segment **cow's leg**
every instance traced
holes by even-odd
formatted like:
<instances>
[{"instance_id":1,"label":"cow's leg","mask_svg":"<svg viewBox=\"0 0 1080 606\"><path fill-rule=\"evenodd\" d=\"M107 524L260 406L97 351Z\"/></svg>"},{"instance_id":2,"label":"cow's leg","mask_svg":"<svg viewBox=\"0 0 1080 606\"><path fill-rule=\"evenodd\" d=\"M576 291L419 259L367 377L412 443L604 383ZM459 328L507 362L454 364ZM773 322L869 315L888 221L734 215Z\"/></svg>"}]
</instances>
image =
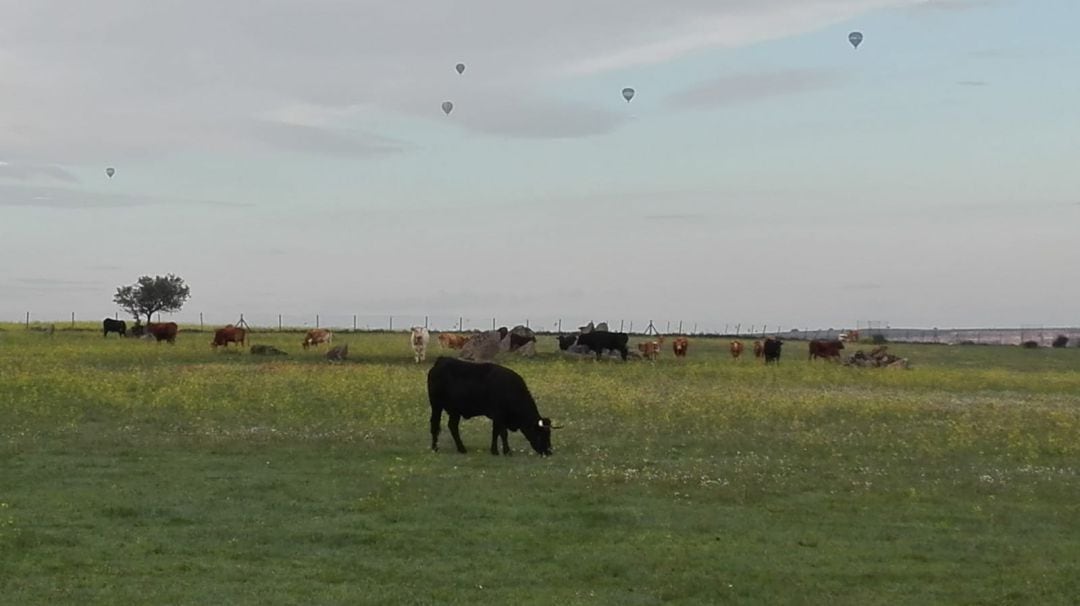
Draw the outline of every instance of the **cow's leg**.
<instances>
[{"instance_id":1,"label":"cow's leg","mask_svg":"<svg viewBox=\"0 0 1080 606\"><path fill-rule=\"evenodd\" d=\"M502 424L497 420L492 419L492 433L490 451L492 455L498 455L498 439L502 432Z\"/></svg>"},{"instance_id":2,"label":"cow's leg","mask_svg":"<svg viewBox=\"0 0 1080 606\"><path fill-rule=\"evenodd\" d=\"M467 449L461 440L459 433L459 429L460 415L452 413L449 416L448 427L457 447L458 453L466 453Z\"/></svg>"},{"instance_id":3,"label":"cow's leg","mask_svg":"<svg viewBox=\"0 0 1080 606\"><path fill-rule=\"evenodd\" d=\"M624 361L626 361L628 356L628 352L627 348L624 346L619 349L623 362Z\"/></svg>"},{"instance_id":4,"label":"cow's leg","mask_svg":"<svg viewBox=\"0 0 1080 606\"><path fill-rule=\"evenodd\" d=\"M502 444L502 450L503 454L507 456L511 456L512 454L508 444L508 430L504 425L500 433Z\"/></svg>"},{"instance_id":5,"label":"cow's leg","mask_svg":"<svg viewBox=\"0 0 1080 606\"><path fill-rule=\"evenodd\" d=\"M432 438L431 445L431 450L438 452L438 438L441 428L441 423L442 409L433 406L430 419L430 430Z\"/></svg>"}]
</instances>

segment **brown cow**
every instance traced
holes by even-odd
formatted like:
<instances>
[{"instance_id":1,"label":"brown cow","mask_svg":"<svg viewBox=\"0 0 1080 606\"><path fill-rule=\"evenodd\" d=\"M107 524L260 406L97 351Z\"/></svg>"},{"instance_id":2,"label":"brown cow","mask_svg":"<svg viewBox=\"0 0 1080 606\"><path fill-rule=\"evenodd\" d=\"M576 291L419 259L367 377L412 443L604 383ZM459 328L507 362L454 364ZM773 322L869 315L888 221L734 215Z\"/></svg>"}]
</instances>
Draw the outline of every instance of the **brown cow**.
<instances>
[{"instance_id":1,"label":"brown cow","mask_svg":"<svg viewBox=\"0 0 1080 606\"><path fill-rule=\"evenodd\" d=\"M215 349L220 346L224 346L227 348L229 343L235 343L239 346L243 347L246 343L246 330L230 324L223 328L217 329L214 334L214 338L211 342L212 347Z\"/></svg>"},{"instance_id":2,"label":"brown cow","mask_svg":"<svg viewBox=\"0 0 1080 606\"><path fill-rule=\"evenodd\" d=\"M731 356L736 360L738 360L744 350L744 345L739 341L732 341L729 348Z\"/></svg>"},{"instance_id":3,"label":"brown cow","mask_svg":"<svg viewBox=\"0 0 1080 606\"><path fill-rule=\"evenodd\" d=\"M763 357L764 351L764 346L762 342L758 340L753 341L753 346L754 358L759 359Z\"/></svg>"},{"instance_id":4,"label":"brown cow","mask_svg":"<svg viewBox=\"0 0 1080 606\"><path fill-rule=\"evenodd\" d=\"M333 334L330 330L324 329L312 329L307 332L302 344L302 346L305 350L314 345L316 346L324 343L329 345L332 341Z\"/></svg>"},{"instance_id":5,"label":"brown cow","mask_svg":"<svg viewBox=\"0 0 1080 606\"><path fill-rule=\"evenodd\" d=\"M438 340L443 348L459 350L463 348L469 337L452 333L440 333L438 336Z\"/></svg>"},{"instance_id":6,"label":"brown cow","mask_svg":"<svg viewBox=\"0 0 1080 606\"><path fill-rule=\"evenodd\" d=\"M832 359L839 361L841 357L840 350L844 349L844 343L839 340L811 340L808 346L808 361L815 358Z\"/></svg>"},{"instance_id":7,"label":"brown cow","mask_svg":"<svg viewBox=\"0 0 1080 606\"><path fill-rule=\"evenodd\" d=\"M672 344L674 356L681 359L687 356L689 343L687 338L681 336L674 339Z\"/></svg>"},{"instance_id":8,"label":"brown cow","mask_svg":"<svg viewBox=\"0 0 1080 606\"><path fill-rule=\"evenodd\" d=\"M173 345L178 332L178 325L174 322L168 322L166 323L148 323L146 326L146 334L155 338L157 342L166 341Z\"/></svg>"},{"instance_id":9,"label":"brown cow","mask_svg":"<svg viewBox=\"0 0 1080 606\"><path fill-rule=\"evenodd\" d=\"M661 343L658 341L649 341L649 342L638 343L638 348L644 358L654 361L658 358L661 350Z\"/></svg>"}]
</instances>

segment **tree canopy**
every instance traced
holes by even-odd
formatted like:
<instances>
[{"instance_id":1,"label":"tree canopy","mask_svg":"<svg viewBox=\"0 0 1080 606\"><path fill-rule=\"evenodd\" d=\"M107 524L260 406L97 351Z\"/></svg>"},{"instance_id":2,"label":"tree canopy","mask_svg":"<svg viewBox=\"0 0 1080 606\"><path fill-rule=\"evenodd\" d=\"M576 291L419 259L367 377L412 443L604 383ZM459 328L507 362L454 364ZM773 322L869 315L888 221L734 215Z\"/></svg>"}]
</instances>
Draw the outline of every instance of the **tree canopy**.
<instances>
[{"instance_id":1,"label":"tree canopy","mask_svg":"<svg viewBox=\"0 0 1080 606\"><path fill-rule=\"evenodd\" d=\"M147 323L151 322L154 313L179 311L190 296L190 289L184 282L182 278L172 274L164 276L142 276L132 285L118 287L113 301L138 321L145 316Z\"/></svg>"}]
</instances>

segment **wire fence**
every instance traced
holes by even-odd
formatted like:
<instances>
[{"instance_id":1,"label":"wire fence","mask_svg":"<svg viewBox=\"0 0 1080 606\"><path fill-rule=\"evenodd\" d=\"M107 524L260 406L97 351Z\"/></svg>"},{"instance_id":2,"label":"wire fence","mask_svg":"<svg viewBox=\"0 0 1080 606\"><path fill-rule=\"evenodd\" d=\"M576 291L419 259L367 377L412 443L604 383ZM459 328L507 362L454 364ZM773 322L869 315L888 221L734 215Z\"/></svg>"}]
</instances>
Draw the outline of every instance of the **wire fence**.
<instances>
[{"instance_id":1,"label":"wire fence","mask_svg":"<svg viewBox=\"0 0 1080 606\"><path fill-rule=\"evenodd\" d=\"M654 320L643 318L613 319L591 318L578 315L525 317L507 316L388 314L332 314L214 313L185 311L175 314L157 314L154 321L172 321L184 325L187 330L213 330L222 326L243 322L256 331L293 331L314 328L359 332L408 331L414 326L422 326L434 331L469 332L524 325L539 333L567 333L576 331L590 322L606 321L610 330L638 335L657 334L677 334L752 339L771 336L789 340L836 339L852 334L852 329L823 329L786 327L781 324L677 320ZM860 321L855 324L860 340L953 345L1017 345L1033 341L1041 347L1049 347L1064 336L1069 347L1080 347L1080 328L1026 325L1016 328L892 328L886 322ZM0 315L10 325L23 325L27 328L41 328L99 330L102 318L133 320L114 311L99 313L37 314L30 312Z\"/></svg>"}]
</instances>

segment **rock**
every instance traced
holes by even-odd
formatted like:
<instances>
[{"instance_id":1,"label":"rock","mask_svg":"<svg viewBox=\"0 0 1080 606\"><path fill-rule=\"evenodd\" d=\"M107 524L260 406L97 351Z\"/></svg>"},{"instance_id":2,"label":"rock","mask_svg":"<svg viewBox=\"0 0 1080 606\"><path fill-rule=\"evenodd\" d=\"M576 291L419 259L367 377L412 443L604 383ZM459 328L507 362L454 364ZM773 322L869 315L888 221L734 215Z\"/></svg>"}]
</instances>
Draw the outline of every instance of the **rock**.
<instances>
[{"instance_id":1,"label":"rock","mask_svg":"<svg viewBox=\"0 0 1080 606\"><path fill-rule=\"evenodd\" d=\"M333 362L339 362L345 360L348 355L348 344L340 346L336 346L329 350L325 355L325 358Z\"/></svg>"},{"instance_id":2,"label":"rock","mask_svg":"<svg viewBox=\"0 0 1080 606\"><path fill-rule=\"evenodd\" d=\"M287 355L287 353L271 345L253 344L250 348L250 353L253 355Z\"/></svg>"},{"instance_id":3,"label":"rock","mask_svg":"<svg viewBox=\"0 0 1080 606\"><path fill-rule=\"evenodd\" d=\"M509 350L508 330L504 327L497 330L491 330L482 332L471 336L462 349L459 357L464 360L479 362L492 362L500 352Z\"/></svg>"},{"instance_id":4,"label":"rock","mask_svg":"<svg viewBox=\"0 0 1080 606\"><path fill-rule=\"evenodd\" d=\"M531 357L536 355L535 347L536 339L535 332L529 328L519 324L509 331L508 339L504 339L508 351L515 352L525 357Z\"/></svg>"}]
</instances>

